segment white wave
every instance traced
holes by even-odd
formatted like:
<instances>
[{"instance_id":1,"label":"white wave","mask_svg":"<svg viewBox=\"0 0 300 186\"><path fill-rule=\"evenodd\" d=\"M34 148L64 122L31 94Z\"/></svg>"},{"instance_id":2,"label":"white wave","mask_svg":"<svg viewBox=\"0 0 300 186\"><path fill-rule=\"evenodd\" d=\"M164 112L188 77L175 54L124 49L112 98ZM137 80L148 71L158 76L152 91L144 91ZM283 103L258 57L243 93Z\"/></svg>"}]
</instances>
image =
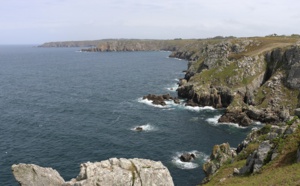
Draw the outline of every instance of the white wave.
<instances>
[{"instance_id":1,"label":"white wave","mask_svg":"<svg viewBox=\"0 0 300 186\"><path fill-rule=\"evenodd\" d=\"M138 102L146 104L154 107L163 108L168 108L167 104L166 106L158 105L153 104L151 100L140 98L138 98Z\"/></svg>"},{"instance_id":2,"label":"white wave","mask_svg":"<svg viewBox=\"0 0 300 186\"><path fill-rule=\"evenodd\" d=\"M258 126L263 125L261 122L257 121L252 124Z\"/></svg>"},{"instance_id":3,"label":"white wave","mask_svg":"<svg viewBox=\"0 0 300 186\"><path fill-rule=\"evenodd\" d=\"M168 58L172 59L181 60L179 61L183 60L183 59L171 57L167 56L169 57L165 57Z\"/></svg>"},{"instance_id":4,"label":"white wave","mask_svg":"<svg viewBox=\"0 0 300 186\"><path fill-rule=\"evenodd\" d=\"M218 123L220 124L232 126L238 128L245 129L248 127L240 126L239 124L235 123Z\"/></svg>"},{"instance_id":5,"label":"white wave","mask_svg":"<svg viewBox=\"0 0 300 186\"><path fill-rule=\"evenodd\" d=\"M177 82L179 82L179 79L175 78L174 80Z\"/></svg>"},{"instance_id":6,"label":"white wave","mask_svg":"<svg viewBox=\"0 0 300 186\"><path fill-rule=\"evenodd\" d=\"M157 128L153 126L149 123L148 123L144 125L139 125L132 128L130 129L133 131L139 131L135 129L138 127L142 128L142 131L146 131L146 132L150 131L154 131L158 129Z\"/></svg>"},{"instance_id":7,"label":"white wave","mask_svg":"<svg viewBox=\"0 0 300 186\"><path fill-rule=\"evenodd\" d=\"M185 106L185 110L186 109L193 111L198 111L198 112L202 110L216 110L216 109L210 106L198 107L200 106L191 107L193 106Z\"/></svg>"},{"instance_id":8,"label":"white wave","mask_svg":"<svg viewBox=\"0 0 300 186\"><path fill-rule=\"evenodd\" d=\"M181 169L194 169L198 167L199 167L199 163L207 161L209 157L205 154L201 152L194 150L187 153L193 153L195 156L195 160L194 160L190 162L183 162L180 160L180 156L184 153L185 153L187 152L177 152L172 158L172 163L177 167Z\"/></svg>"},{"instance_id":9,"label":"white wave","mask_svg":"<svg viewBox=\"0 0 300 186\"><path fill-rule=\"evenodd\" d=\"M218 123L218 121L221 116L222 115L217 115L212 118L209 118L205 120L210 124L215 125L219 124Z\"/></svg>"},{"instance_id":10,"label":"white wave","mask_svg":"<svg viewBox=\"0 0 300 186\"><path fill-rule=\"evenodd\" d=\"M238 128L244 128L242 129L247 128L242 126L241 126L236 123L234 123L220 122L221 123L218 122L219 118L223 115L217 115L212 118L209 118L205 120L210 124L215 125L227 125L232 126Z\"/></svg>"},{"instance_id":11,"label":"white wave","mask_svg":"<svg viewBox=\"0 0 300 186\"><path fill-rule=\"evenodd\" d=\"M166 88L168 90L173 92L177 92L176 91L178 87L178 84L176 84L178 83L174 84L170 87Z\"/></svg>"}]
</instances>

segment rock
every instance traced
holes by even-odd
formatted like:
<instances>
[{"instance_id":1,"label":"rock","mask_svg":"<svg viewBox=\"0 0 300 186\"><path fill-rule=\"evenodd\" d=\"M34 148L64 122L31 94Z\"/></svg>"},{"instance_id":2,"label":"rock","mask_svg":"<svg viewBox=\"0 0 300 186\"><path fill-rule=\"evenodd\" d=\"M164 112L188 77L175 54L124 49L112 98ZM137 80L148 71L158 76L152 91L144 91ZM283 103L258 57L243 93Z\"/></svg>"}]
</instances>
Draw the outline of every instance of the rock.
<instances>
[{"instance_id":1,"label":"rock","mask_svg":"<svg viewBox=\"0 0 300 186\"><path fill-rule=\"evenodd\" d=\"M173 100L175 104L180 104L180 100L178 98L174 98Z\"/></svg>"},{"instance_id":2,"label":"rock","mask_svg":"<svg viewBox=\"0 0 300 186\"><path fill-rule=\"evenodd\" d=\"M137 127L133 130L139 131L143 131L143 128L139 126Z\"/></svg>"},{"instance_id":3,"label":"rock","mask_svg":"<svg viewBox=\"0 0 300 186\"><path fill-rule=\"evenodd\" d=\"M57 171L50 168L45 168L30 164L21 164L12 166L13 174L21 186L90 186L94 186L98 185L105 186L117 185L128 186L136 185L139 186L146 185L169 186L173 186L174 184L169 171L162 163L150 160L133 158L135 159L111 158L111 159L93 163L89 162L80 165L80 174L66 183L60 176Z\"/></svg>"},{"instance_id":4,"label":"rock","mask_svg":"<svg viewBox=\"0 0 300 186\"><path fill-rule=\"evenodd\" d=\"M207 178L205 179L209 179L210 176L215 174L218 169L226 162L232 160L233 156L234 158L236 154L235 154L234 150L231 149L229 143L224 143L220 145L215 145L213 148L212 154L210 156L210 160L207 162L203 164L203 170Z\"/></svg>"},{"instance_id":5,"label":"rock","mask_svg":"<svg viewBox=\"0 0 300 186\"><path fill-rule=\"evenodd\" d=\"M52 186L57 186L61 185L65 182L63 178L61 177L57 171L51 168L45 168L32 164L15 164L13 165L12 166L12 172L15 178L21 186L39 186L43 185Z\"/></svg>"},{"instance_id":6,"label":"rock","mask_svg":"<svg viewBox=\"0 0 300 186\"><path fill-rule=\"evenodd\" d=\"M298 109L295 109L294 114L300 118L300 108L296 108Z\"/></svg>"},{"instance_id":7,"label":"rock","mask_svg":"<svg viewBox=\"0 0 300 186\"><path fill-rule=\"evenodd\" d=\"M187 80L185 79L180 79L178 83L179 86L182 86L186 84L187 82Z\"/></svg>"},{"instance_id":8,"label":"rock","mask_svg":"<svg viewBox=\"0 0 300 186\"><path fill-rule=\"evenodd\" d=\"M233 175L239 175L240 173L239 169L238 168L234 168L233 173Z\"/></svg>"},{"instance_id":9,"label":"rock","mask_svg":"<svg viewBox=\"0 0 300 186\"><path fill-rule=\"evenodd\" d=\"M164 95L158 95L148 94L148 95L143 97L143 99L147 99L152 101L152 103L156 105L160 105L164 106L166 105L165 100L163 96Z\"/></svg>"},{"instance_id":10,"label":"rock","mask_svg":"<svg viewBox=\"0 0 300 186\"><path fill-rule=\"evenodd\" d=\"M189 162L195 159L195 155L192 153L185 153L183 154L179 157L182 162Z\"/></svg>"},{"instance_id":11,"label":"rock","mask_svg":"<svg viewBox=\"0 0 300 186\"><path fill-rule=\"evenodd\" d=\"M226 112L219 118L218 122L223 123L236 123L240 125L241 126L248 126L252 124L253 122L247 115L246 113L238 111L229 111L231 112Z\"/></svg>"},{"instance_id":12,"label":"rock","mask_svg":"<svg viewBox=\"0 0 300 186\"><path fill-rule=\"evenodd\" d=\"M115 158L111 158L111 159L99 162L92 163L88 162L80 165L80 172L77 178L65 183L64 186L84 186L99 185L103 186L120 185L129 185L127 186L136 185L147 185L174 186L173 181L169 171L161 162L157 162L149 160L141 159L125 159L121 158L119 159Z\"/></svg>"},{"instance_id":13,"label":"rock","mask_svg":"<svg viewBox=\"0 0 300 186\"><path fill-rule=\"evenodd\" d=\"M166 102L165 101L173 100L175 102L173 103L179 104L180 102L178 98L174 98L171 96L170 95L170 94L157 95L151 94L146 95L148 96L143 96L143 99L147 99L153 102L152 103L152 104L164 106L166 105Z\"/></svg>"},{"instance_id":14,"label":"rock","mask_svg":"<svg viewBox=\"0 0 300 186\"><path fill-rule=\"evenodd\" d=\"M299 163L300 161L300 147L299 145L297 152L297 163Z\"/></svg>"},{"instance_id":15,"label":"rock","mask_svg":"<svg viewBox=\"0 0 300 186\"><path fill-rule=\"evenodd\" d=\"M259 146L258 150L257 150L247 158L246 165L239 170L240 174L252 173L256 173L260 171L261 168L264 164L267 159L268 154L270 151L272 147L272 146L269 140L262 142Z\"/></svg>"},{"instance_id":16,"label":"rock","mask_svg":"<svg viewBox=\"0 0 300 186\"><path fill-rule=\"evenodd\" d=\"M188 100L186 104L184 105L187 106L195 107L200 106L192 100Z\"/></svg>"}]
</instances>

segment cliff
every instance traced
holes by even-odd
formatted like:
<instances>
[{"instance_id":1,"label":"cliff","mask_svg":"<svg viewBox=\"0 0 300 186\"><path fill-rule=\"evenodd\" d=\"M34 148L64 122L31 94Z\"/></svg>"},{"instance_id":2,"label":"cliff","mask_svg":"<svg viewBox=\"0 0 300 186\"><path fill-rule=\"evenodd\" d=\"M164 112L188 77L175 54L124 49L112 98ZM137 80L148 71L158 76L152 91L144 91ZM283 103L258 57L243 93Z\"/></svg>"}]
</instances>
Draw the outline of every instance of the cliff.
<instances>
[{"instance_id":1,"label":"cliff","mask_svg":"<svg viewBox=\"0 0 300 186\"><path fill-rule=\"evenodd\" d=\"M144 185L173 186L173 180L167 168L162 163L144 159L137 159L111 158L111 159L99 162L92 163L90 162L84 163L80 165L80 172L78 176L66 182L64 180L57 171L50 168L45 168L31 164L23 164L13 165L12 168L13 173L16 179L21 186L39 186L43 185L52 186L93 186L100 185L104 186L119 185L126 185L130 186L137 185L137 186Z\"/></svg>"},{"instance_id":2,"label":"cliff","mask_svg":"<svg viewBox=\"0 0 300 186\"><path fill-rule=\"evenodd\" d=\"M184 78L180 80L179 86L177 90L179 97L187 99L187 105L194 106L212 106L216 108L224 108L225 112L218 121L222 123L237 123L243 126L248 126L258 121L268 125L259 130L255 130L236 148L230 148L230 144L225 143L214 147L209 161L202 167L207 177L203 183L214 185L243 185L247 184L259 185L290 184L294 185L300 183L300 178L297 174L300 170L299 160L300 156L300 133L299 128L300 122L294 115L300 116L299 102L300 96L300 38L292 36L270 36L268 37L233 38L223 38L192 40L108 40L99 42L95 47L84 50L93 52L114 51L134 51L165 50L172 51L170 57L174 57L189 60L188 68ZM272 178L274 173L276 179Z\"/></svg>"},{"instance_id":3,"label":"cliff","mask_svg":"<svg viewBox=\"0 0 300 186\"><path fill-rule=\"evenodd\" d=\"M266 37L262 38L241 38L216 41L210 41L202 42L197 45L198 51L190 55L191 51L185 49L174 52L171 56L189 56L190 61L185 78L187 81L178 88L178 94L180 97L187 98L192 105L207 106L212 106L216 108L226 108L226 113L218 120L221 122L231 122L246 126L256 121L267 123L275 123L287 121L297 107L300 84L299 68L300 62L298 38L286 37Z\"/></svg>"},{"instance_id":4,"label":"cliff","mask_svg":"<svg viewBox=\"0 0 300 186\"><path fill-rule=\"evenodd\" d=\"M123 51L161 51L159 50L168 51L175 51L180 47L186 46L188 43L192 43L196 41L197 40L183 40L179 39L171 40L151 40L131 39L104 39L106 40L84 41L71 41L57 42L53 42L45 43L39 46L40 47L88 47L81 50L83 51L90 52L102 52Z\"/></svg>"}]
</instances>

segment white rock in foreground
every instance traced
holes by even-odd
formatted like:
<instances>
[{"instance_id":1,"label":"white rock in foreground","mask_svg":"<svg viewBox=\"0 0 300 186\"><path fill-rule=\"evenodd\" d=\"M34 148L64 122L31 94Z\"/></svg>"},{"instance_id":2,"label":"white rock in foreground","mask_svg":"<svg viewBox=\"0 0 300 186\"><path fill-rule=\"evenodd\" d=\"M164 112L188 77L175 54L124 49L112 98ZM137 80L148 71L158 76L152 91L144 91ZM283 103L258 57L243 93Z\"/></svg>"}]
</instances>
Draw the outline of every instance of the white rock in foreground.
<instances>
[{"instance_id":1,"label":"white rock in foreground","mask_svg":"<svg viewBox=\"0 0 300 186\"><path fill-rule=\"evenodd\" d=\"M138 186L145 185L149 186L153 185L158 186L173 186L174 184L172 178L168 169L160 162L150 160L133 158L135 159L112 158L111 159L93 163L89 162L81 164L80 167L80 172L78 176L70 181L64 182L63 180L56 171L50 168L43 168L35 165L29 164L21 164L12 166L13 172L15 177L21 186L34 185L50 185L75 186L92 186L96 185L107 186L115 185L126 186L133 185ZM33 166L36 171L31 171ZM24 170L24 166L29 167ZM47 174L45 174L45 170L48 170ZM35 176L42 174L44 176ZM35 168L38 167L39 169ZM56 176L55 171L57 174Z\"/></svg>"},{"instance_id":2,"label":"white rock in foreground","mask_svg":"<svg viewBox=\"0 0 300 186\"><path fill-rule=\"evenodd\" d=\"M32 164L20 164L16 165L12 165L12 171L16 180L18 181L21 186L57 186L61 185L65 183L64 179L61 177L57 171L51 168L45 168Z\"/></svg>"}]
</instances>

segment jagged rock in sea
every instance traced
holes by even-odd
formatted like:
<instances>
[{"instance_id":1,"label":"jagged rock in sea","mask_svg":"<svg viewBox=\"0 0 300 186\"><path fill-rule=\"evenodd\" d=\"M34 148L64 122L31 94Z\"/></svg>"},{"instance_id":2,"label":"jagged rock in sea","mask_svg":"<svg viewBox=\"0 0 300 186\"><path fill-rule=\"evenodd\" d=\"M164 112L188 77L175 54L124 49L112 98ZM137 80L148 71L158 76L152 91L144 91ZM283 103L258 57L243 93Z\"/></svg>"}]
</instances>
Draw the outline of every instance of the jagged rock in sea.
<instances>
[{"instance_id":1,"label":"jagged rock in sea","mask_svg":"<svg viewBox=\"0 0 300 186\"><path fill-rule=\"evenodd\" d=\"M151 94L146 95L148 96L143 96L143 99L146 99L152 101L152 104L157 105L165 106L166 104L165 100L166 101L167 101L171 100L174 101L175 104L179 104L180 102L178 98L173 98L175 97L170 96L170 94L157 95Z\"/></svg>"},{"instance_id":2,"label":"jagged rock in sea","mask_svg":"<svg viewBox=\"0 0 300 186\"><path fill-rule=\"evenodd\" d=\"M15 178L21 186L39 186L43 185L48 186L57 186L61 185L65 183L64 179L61 177L57 171L51 168L44 168L37 165L31 164L20 164L16 165L12 165L12 171Z\"/></svg>"},{"instance_id":3,"label":"jagged rock in sea","mask_svg":"<svg viewBox=\"0 0 300 186\"><path fill-rule=\"evenodd\" d=\"M94 186L99 185L103 186L120 185L128 186L137 185L143 186L141 185L173 186L174 184L169 171L161 162L144 159L140 159L136 158L132 159L116 158L111 158L111 159L93 163L89 162L80 165L80 174L66 183L60 176L57 171L50 168L44 168L31 164L21 164L12 166L14 176L20 184L22 186L33 186L47 185L59 186L57 185L66 186Z\"/></svg>"},{"instance_id":4,"label":"jagged rock in sea","mask_svg":"<svg viewBox=\"0 0 300 186\"><path fill-rule=\"evenodd\" d=\"M189 162L195 159L196 155L195 157L195 154L191 153L186 153L182 154L179 158L182 162Z\"/></svg>"}]
</instances>

